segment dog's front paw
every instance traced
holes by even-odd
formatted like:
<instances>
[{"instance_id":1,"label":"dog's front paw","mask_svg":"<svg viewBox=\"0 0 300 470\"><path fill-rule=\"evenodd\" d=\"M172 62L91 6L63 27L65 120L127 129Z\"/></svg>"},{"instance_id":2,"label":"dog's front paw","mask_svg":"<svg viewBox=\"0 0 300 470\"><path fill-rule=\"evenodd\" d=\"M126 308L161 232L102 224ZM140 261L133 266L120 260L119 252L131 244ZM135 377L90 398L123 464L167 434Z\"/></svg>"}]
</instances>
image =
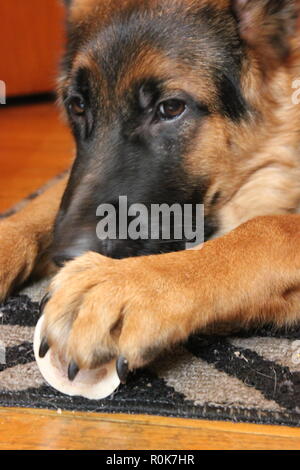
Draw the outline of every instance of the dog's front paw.
<instances>
[{"instance_id":1,"label":"dog's front paw","mask_svg":"<svg viewBox=\"0 0 300 470\"><path fill-rule=\"evenodd\" d=\"M0 222L0 301L4 300L15 287L23 283L29 276L33 269L38 252L38 245L32 234L28 234L25 227L14 222L9 219L5 219Z\"/></svg>"},{"instance_id":2,"label":"dog's front paw","mask_svg":"<svg viewBox=\"0 0 300 470\"><path fill-rule=\"evenodd\" d=\"M184 325L184 304L177 298L172 281L172 276L160 271L159 266L162 262L158 257L136 258L120 260L113 260L94 253L89 253L66 265L54 279L50 289L48 301L44 306L45 318L42 336L41 355L45 355L48 349L53 346L57 348L69 364L69 379L74 378L79 369L95 368L115 358L121 358L118 362L121 378L128 371L144 365L153 359L159 352L188 334Z\"/></svg>"}]
</instances>

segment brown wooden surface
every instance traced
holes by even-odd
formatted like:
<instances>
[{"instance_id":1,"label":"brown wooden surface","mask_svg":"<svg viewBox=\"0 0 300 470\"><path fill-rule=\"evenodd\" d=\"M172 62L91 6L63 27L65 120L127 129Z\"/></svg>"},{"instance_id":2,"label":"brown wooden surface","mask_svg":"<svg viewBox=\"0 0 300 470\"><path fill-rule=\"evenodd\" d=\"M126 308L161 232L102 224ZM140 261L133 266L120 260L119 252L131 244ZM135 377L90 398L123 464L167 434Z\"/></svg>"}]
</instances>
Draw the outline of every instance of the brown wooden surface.
<instances>
[{"instance_id":1,"label":"brown wooden surface","mask_svg":"<svg viewBox=\"0 0 300 470\"><path fill-rule=\"evenodd\" d=\"M0 79L6 82L8 95L39 93L53 90L60 57L64 40L64 10L59 0L1 0L0 5L0 19L1 23L0 30Z\"/></svg>"},{"instance_id":2,"label":"brown wooden surface","mask_svg":"<svg viewBox=\"0 0 300 470\"><path fill-rule=\"evenodd\" d=\"M250 450L281 449L296 450L300 448L300 433L297 429L266 426L258 426L254 425L179 419L171 419L158 417L96 414L64 412L53 412L41 410L0 409L0 449L54 449L89 450L93 449L110 450L208 450L217 450L224 449L231 450L246 449Z\"/></svg>"},{"instance_id":3,"label":"brown wooden surface","mask_svg":"<svg viewBox=\"0 0 300 470\"><path fill-rule=\"evenodd\" d=\"M57 107L51 103L23 106L0 106L0 212L8 208L16 202L44 184L50 179L69 167L73 154L73 141L67 128L59 118L59 113Z\"/></svg>"},{"instance_id":4,"label":"brown wooden surface","mask_svg":"<svg viewBox=\"0 0 300 470\"><path fill-rule=\"evenodd\" d=\"M300 449L300 430L292 428L177 419L171 419L156 417L120 415L108 415L81 413L62 413L40 410L0 409L0 449L150 449L154 450L173 449ZM48 103L23 107L12 107L0 106L0 211L3 211L67 167L71 161L73 145L68 129L58 120L58 113L54 105Z\"/></svg>"}]
</instances>

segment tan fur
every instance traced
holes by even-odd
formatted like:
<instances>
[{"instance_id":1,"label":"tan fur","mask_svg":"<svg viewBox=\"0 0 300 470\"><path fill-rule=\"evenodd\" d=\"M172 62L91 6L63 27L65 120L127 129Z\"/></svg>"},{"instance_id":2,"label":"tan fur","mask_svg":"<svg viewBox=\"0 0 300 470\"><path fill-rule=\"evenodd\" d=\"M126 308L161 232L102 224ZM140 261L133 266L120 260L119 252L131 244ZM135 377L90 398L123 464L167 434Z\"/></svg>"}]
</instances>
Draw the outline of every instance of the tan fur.
<instances>
[{"instance_id":1,"label":"tan fur","mask_svg":"<svg viewBox=\"0 0 300 470\"><path fill-rule=\"evenodd\" d=\"M248 101L253 108L259 111L255 117L251 116L251 122L235 125L213 114L199 130L199 144L186 158L186 165L191 175L197 175L207 179L210 183L205 202L207 212L215 211L220 225L218 236L226 233L253 217L270 214L280 214L296 212L300 206L300 106L295 106L292 102L292 83L300 74L300 49L298 37L291 39L292 54L288 62L283 64L274 71L273 64L268 63L262 75L259 60L263 42L256 45L254 32L247 27L246 35L251 34L253 46L243 74L243 91ZM121 97L135 79L155 75L166 79L171 71L178 78L170 80L167 85L170 90L183 89L193 94L212 109L214 105L214 87L205 73L204 64L195 70L191 70L163 56L161 52L145 48L128 67L115 90ZM128 4L134 4L135 0L128 0L122 3L110 1L94 0L76 0L71 10L72 14L84 19L97 7L97 13L103 20L113 15L117 8L127 8ZM88 61L96 69L91 58L80 54L74 61L74 69ZM218 1L202 0L203 4L210 4L221 9L228 5L228 0ZM253 11L257 29L264 21L258 8ZM217 192L221 193L220 201L216 207L212 209L210 203ZM186 0L187 8L193 8L195 0ZM105 81L101 91L105 93Z\"/></svg>"},{"instance_id":2,"label":"tan fur","mask_svg":"<svg viewBox=\"0 0 300 470\"><path fill-rule=\"evenodd\" d=\"M300 108L292 102L293 89L292 85L296 77L300 77L300 47L298 42L294 40L292 60L284 64L269 76L258 73L255 53L253 54L243 77L243 87L246 98L260 113L249 123L235 125L213 115L199 131L199 146L187 157L187 163L192 173L197 174L200 161L211 182L206 201L206 210L211 210L210 203L214 194L220 191L222 196L215 210L220 223L219 236L232 230L244 222L259 215L292 213L298 211L300 204Z\"/></svg>"},{"instance_id":3,"label":"tan fur","mask_svg":"<svg viewBox=\"0 0 300 470\"><path fill-rule=\"evenodd\" d=\"M216 216L220 227L218 235L226 235L206 243L201 250L117 261L93 253L89 253L67 264L54 279L51 288L51 299L46 307L44 334L50 345L59 344L69 360L75 360L80 367L92 367L119 355L127 357L131 369L146 364L161 350L187 338L192 332L209 327L216 322L237 322L247 325L273 321L277 325L292 324L299 320L300 284L300 216L290 214L298 212L300 205L300 106L292 103L292 82L300 77L300 19L297 33L288 38L291 50L288 60L280 60L273 50L269 57L262 48L269 49L267 32L276 31L277 19L267 24L261 11L255 10L252 14L256 21L249 24L247 16L241 31L247 41L247 58L242 75L242 86L245 97L255 111L248 119L236 123L213 112L198 129L197 143L185 158L185 168L192 177L199 176L209 184L205 202L206 213ZM0 224L0 297L4 297L12 287L26 279L51 241L51 230L65 181L29 205L25 210ZM135 79L155 72L166 78L170 69L175 77L168 82L169 89L187 89L214 110L215 88L206 76L203 63L194 71L163 56L161 52L145 47L142 54L138 54L118 84L120 97ZM70 15L72 21L83 23L93 14L103 25L116 12L140 0L74 0ZM83 56L81 51L73 63L74 70L83 63L91 68L96 66L86 50ZM228 5L229 0L197 0L197 3L211 4L221 9ZM187 8L194 8L196 0L183 0ZM155 9L159 0L149 0L148 4ZM63 76L61 87L68 78Z\"/></svg>"},{"instance_id":4,"label":"tan fur","mask_svg":"<svg viewBox=\"0 0 300 470\"><path fill-rule=\"evenodd\" d=\"M64 351L68 360L73 359L82 368L88 368L119 355L126 356L132 369L146 364L160 351L186 338L192 333L217 322L237 322L245 326L273 321L276 325L292 324L299 319L300 283L300 252L299 248L300 216L289 216L256 218L224 237L207 243L202 250L139 258L113 260L94 253L89 253L68 264L56 277L50 290L51 300L46 309L43 334L48 340L50 346L55 343Z\"/></svg>"},{"instance_id":5,"label":"tan fur","mask_svg":"<svg viewBox=\"0 0 300 470\"><path fill-rule=\"evenodd\" d=\"M248 84L246 77L244 87L245 93L248 98L261 113L256 123L244 132L240 131L240 147L243 153L239 152L238 156L240 160L234 167L234 171L238 171L238 186L230 189L233 193L233 197L221 208L219 214L222 221L221 234L231 230L247 220L260 215L296 212L300 207L300 106L293 104L292 99L293 90L292 84L296 77L300 75L300 55L298 44L292 65L281 66L270 78L266 78L258 84L258 88L263 94L258 93L252 96L254 88L252 83ZM239 141L236 137L235 143Z\"/></svg>"},{"instance_id":6,"label":"tan fur","mask_svg":"<svg viewBox=\"0 0 300 470\"><path fill-rule=\"evenodd\" d=\"M31 202L14 215L0 222L0 301L4 299L13 289L24 282L35 271L41 272L43 268L48 268L44 264L48 265L49 261L45 255L50 244L54 221L58 210L61 199L67 183L67 176L60 181Z\"/></svg>"}]
</instances>

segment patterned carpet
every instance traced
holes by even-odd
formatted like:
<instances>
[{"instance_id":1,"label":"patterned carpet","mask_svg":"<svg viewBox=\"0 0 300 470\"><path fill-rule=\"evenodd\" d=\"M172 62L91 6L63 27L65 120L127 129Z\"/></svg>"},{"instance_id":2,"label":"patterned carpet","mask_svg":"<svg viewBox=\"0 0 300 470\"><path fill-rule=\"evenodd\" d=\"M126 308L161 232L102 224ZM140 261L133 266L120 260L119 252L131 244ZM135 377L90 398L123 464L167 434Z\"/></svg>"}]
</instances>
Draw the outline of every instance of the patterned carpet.
<instances>
[{"instance_id":1,"label":"patterned carpet","mask_svg":"<svg viewBox=\"0 0 300 470\"><path fill-rule=\"evenodd\" d=\"M131 375L127 384L122 386L110 397L102 401L90 401L78 397L72 398L56 392L46 384L41 376L34 360L32 345L34 327L38 319L38 302L45 291L46 283L25 290L20 295L11 298L0 307L0 406L14 406L85 411L153 414L157 415L264 423L273 424L300 425L300 343L297 339L300 335L300 330L273 332L270 327L254 332L240 332L231 337L194 335L187 343L164 355L150 366Z\"/></svg>"},{"instance_id":2,"label":"patterned carpet","mask_svg":"<svg viewBox=\"0 0 300 470\"><path fill-rule=\"evenodd\" d=\"M34 328L39 316L38 305L47 288L48 280L44 282L28 287L0 306L0 406L11 406L119 413L137 413L192 418L300 426L300 324L298 329L275 331L270 327L252 331L240 331L231 336L199 335L190 338L188 342L165 354L147 368L136 372L130 376L127 384L122 386L110 397L101 401L91 401L78 397L73 398L60 394L46 384L40 374L34 359L32 344Z\"/></svg>"}]
</instances>

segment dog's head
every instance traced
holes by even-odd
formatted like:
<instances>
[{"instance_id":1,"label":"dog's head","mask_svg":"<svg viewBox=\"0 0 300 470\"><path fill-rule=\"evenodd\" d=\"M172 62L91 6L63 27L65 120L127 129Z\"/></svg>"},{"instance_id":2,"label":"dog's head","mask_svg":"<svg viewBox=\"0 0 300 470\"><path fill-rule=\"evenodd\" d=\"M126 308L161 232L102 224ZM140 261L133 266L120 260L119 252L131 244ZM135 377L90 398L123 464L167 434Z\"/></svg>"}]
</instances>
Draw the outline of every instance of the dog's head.
<instances>
[{"instance_id":1,"label":"dog's head","mask_svg":"<svg viewBox=\"0 0 300 470\"><path fill-rule=\"evenodd\" d=\"M60 261L74 257L88 250L93 250L115 258L178 250L184 247L182 242L159 240L101 240L96 236L97 208L102 204L109 204L118 211L119 196L127 196L129 206L133 204L193 204L204 203L205 209L206 239L218 228L218 209L232 197L242 179L246 160L252 152L266 114L264 110L267 106L262 90L280 67L289 60L291 39L295 26L295 2L291 0L272 1L268 0L68 0L68 42L59 85L59 97L65 108L76 140L77 154L56 224L54 246L56 259Z\"/></svg>"}]
</instances>

